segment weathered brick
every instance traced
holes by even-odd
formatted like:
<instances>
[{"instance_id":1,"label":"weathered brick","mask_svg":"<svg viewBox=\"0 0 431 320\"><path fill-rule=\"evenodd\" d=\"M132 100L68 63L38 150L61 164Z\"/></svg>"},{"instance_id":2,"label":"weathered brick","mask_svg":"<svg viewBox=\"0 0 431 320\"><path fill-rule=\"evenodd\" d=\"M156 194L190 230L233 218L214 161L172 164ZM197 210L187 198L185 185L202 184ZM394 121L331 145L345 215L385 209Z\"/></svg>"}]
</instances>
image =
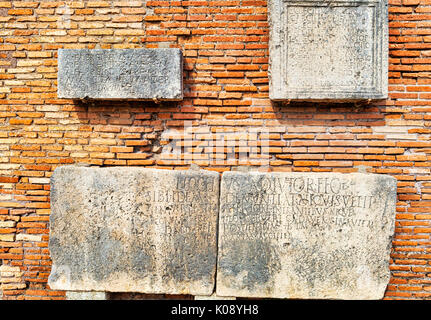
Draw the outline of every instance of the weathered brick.
<instances>
[{"instance_id":1,"label":"weathered brick","mask_svg":"<svg viewBox=\"0 0 431 320\"><path fill-rule=\"evenodd\" d=\"M4 32L0 45L0 139L0 197L0 225L4 222L0 236L0 258L33 269L28 271L28 288L20 282L10 282L3 290L3 296L9 299L39 299L64 298L64 292L51 291L45 286L50 267L49 252L36 252L35 248L47 249L48 234L47 221L40 218L49 218L49 178L56 166L81 162L109 166L145 166L184 170L192 161L220 173L238 165L262 165L262 159L247 159L241 163L230 155L259 150L266 144L265 164L275 171L331 171L350 172L364 166L373 172L395 176L399 180L396 228L391 265L392 275L385 299L430 299L429 284L411 281L429 281L430 252L422 249L429 245L431 194L431 142L430 94L431 48L431 14L426 1L406 0L389 2L390 19L389 100L360 105L325 103L272 103L268 98L268 40L267 1L246 0L212 1L72 1L65 6L61 1L0 1L0 19ZM56 98L57 48L97 48L104 49L134 47L178 47L184 51L185 100L176 104L157 104L153 102L108 101L81 102ZM221 153L208 144L225 138ZM179 156L168 152L172 145L183 149ZM1 217L13 217L17 219L10 222ZM190 131L184 135L183 128L191 126ZM176 128L180 133L168 135Z\"/></svg>"}]
</instances>

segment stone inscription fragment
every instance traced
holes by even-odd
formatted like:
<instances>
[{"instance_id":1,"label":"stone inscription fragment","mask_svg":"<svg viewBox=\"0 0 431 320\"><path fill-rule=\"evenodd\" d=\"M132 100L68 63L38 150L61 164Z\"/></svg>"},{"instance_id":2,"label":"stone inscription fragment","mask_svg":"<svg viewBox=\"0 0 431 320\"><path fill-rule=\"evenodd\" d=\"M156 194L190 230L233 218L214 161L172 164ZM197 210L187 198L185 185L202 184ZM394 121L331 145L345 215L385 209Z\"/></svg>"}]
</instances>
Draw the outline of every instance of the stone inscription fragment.
<instances>
[{"instance_id":1,"label":"stone inscription fragment","mask_svg":"<svg viewBox=\"0 0 431 320\"><path fill-rule=\"evenodd\" d=\"M172 48L154 49L58 49L58 86L57 93L59 98L84 99L104 99L183 100L183 62L181 49Z\"/></svg>"},{"instance_id":2,"label":"stone inscription fragment","mask_svg":"<svg viewBox=\"0 0 431 320\"><path fill-rule=\"evenodd\" d=\"M294 99L299 100L341 100L382 99L387 97L388 69L388 29L387 0L366 0L362 1L342 0L333 1L317 0L269 0L268 5L270 28L270 98L274 100Z\"/></svg>"},{"instance_id":3,"label":"stone inscription fragment","mask_svg":"<svg viewBox=\"0 0 431 320\"><path fill-rule=\"evenodd\" d=\"M354 173L350 174L332 173L257 173L224 172L222 177L220 200L217 281L217 296L316 299L382 299L389 280L389 259L395 220L396 178L384 175Z\"/></svg>"},{"instance_id":4,"label":"stone inscription fragment","mask_svg":"<svg viewBox=\"0 0 431 320\"><path fill-rule=\"evenodd\" d=\"M65 166L56 169L51 179L51 206L49 247L53 264L52 270L48 282L51 288L58 290L159 293L173 294L211 295L214 289L217 251L216 243L219 187L219 173L202 170L177 171L141 168L100 168Z\"/></svg>"}]
</instances>

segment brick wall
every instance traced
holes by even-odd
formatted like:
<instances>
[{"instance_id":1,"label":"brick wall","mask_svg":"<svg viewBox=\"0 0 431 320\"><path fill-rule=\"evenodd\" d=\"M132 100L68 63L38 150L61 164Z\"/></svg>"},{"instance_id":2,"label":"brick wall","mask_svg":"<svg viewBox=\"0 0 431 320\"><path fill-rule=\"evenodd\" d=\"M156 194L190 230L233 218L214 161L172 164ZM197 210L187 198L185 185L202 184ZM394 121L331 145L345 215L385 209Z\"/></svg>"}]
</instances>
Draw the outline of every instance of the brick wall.
<instances>
[{"instance_id":1,"label":"brick wall","mask_svg":"<svg viewBox=\"0 0 431 320\"><path fill-rule=\"evenodd\" d=\"M329 171L346 172L365 171L391 175L398 179L398 194L396 227L390 266L392 275L384 298L427 299L431 298L431 42L431 0L390 0L389 15L390 36L389 79L389 99L383 102L364 104L272 103L268 98L268 30L266 1L248 0L200 1L0 1L0 277L3 299L64 299L64 292L50 290L47 284L51 264L48 247L49 227L49 178L56 166L81 163L103 166L146 166L174 169L187 169L193 162L204 168L221 172L240 165L249 165L258 170L287 171ZM181 103L127 102L78 102L56 98L57 48L139 48L180 47L185 57L184 69L185 97Z\"/></svg>"}]
</instances>

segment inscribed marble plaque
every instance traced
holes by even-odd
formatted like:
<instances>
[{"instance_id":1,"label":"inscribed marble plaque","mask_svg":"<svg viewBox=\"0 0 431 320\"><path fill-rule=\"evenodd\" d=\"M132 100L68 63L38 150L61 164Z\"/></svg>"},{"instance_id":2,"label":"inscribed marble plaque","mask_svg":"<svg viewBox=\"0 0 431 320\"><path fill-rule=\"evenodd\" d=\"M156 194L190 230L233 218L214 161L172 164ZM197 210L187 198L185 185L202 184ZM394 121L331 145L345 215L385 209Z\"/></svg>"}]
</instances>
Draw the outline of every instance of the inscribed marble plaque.
<instances>
[{"instance_id":1,"label":"inscribed marble plaque","mask_svg":"<svg viewBox=\"0 0 431 320\"><path fill-rule=\"evenodd\" d=\"M389 263L395 219L396 179L385 175L354 173L350 174L332 173L292 173L226 172L222 175L220 201L217 279L217 296L313 299L382 299L390 276Z\"/></svg>"},{"instance_id":2,"label":"inscribed marble plaque","mask_svg":"<svg viewBox=\"0 0 431 320\"><path fill-rule=\"evenodd\" d=\"M216 241L219 187L219 173L202 170L191 171L167 170L129 167L101 168L65 166L56 169L51 179L51 206L49 247L53 264L48 283L52 289L76 291L138 292L147 293L211 295L214 289L217 251Z\"/></svg>"}]
</instances>

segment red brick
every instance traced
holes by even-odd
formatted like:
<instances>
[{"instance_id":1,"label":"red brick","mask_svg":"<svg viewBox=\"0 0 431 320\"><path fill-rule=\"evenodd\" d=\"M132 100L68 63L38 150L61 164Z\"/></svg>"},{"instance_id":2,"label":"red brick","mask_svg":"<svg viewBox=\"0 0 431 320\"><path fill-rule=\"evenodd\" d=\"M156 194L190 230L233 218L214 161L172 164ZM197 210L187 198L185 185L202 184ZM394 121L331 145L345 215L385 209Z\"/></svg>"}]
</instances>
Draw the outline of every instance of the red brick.
<instances>
[{"instance_id":1,"label":"red brick","mask_svg":"<svg viewBox=\"0 0 431 320\"><path fill-rule=\"evenodd\" d=\"M241 152L268 142L269 159L265 159L273 171L353 172L360 165L368 166L371 172L394 176L398 179L396 219L396 230L390 267L392 276L384 299L429 299L431 254L428 249L431 226L431 178L428 171L431 166L431 119L430 115L431 83L431 14L426 1L412 0L390 1L389 99L361 105L326 103L273 103L268 98L268 40L267 1L258 0L196 1L94 1L70 3L71 28L58 28L57 23L64 23L62 2L52 1L0 1L0 7L10 20L5 21L6 33L0 43L0 78L2 85L0 97L0 142L2 148L1 165L13 165L17 167L0 176L1 195L10 200L0 202L0 217L14 217L18 227L32 234L42 234L44 240L33 247L30 243L0 242L0 259L27 268L28 288L21 290L4 290L3 296L9 299L64 299L64 292L50 290L46 284L51 264L48 247L49 185L29 183L32 177L49 178L56 166L81 162L107 166L144 166L172 169L187 169L191 162L190 152L174 158L160 151L171 142L181 145L181 135L165 139L166 130L183 129L186 124L193 123L195 134L205 140L211 134L225 133L229 138L225 151ZM57 48L95 48L98 42L103 49L113 48L170 46L182 49L184 54L184 98L182 102L112 101L97 101L86 103L56 97ZM222 172L239 164L236 159L228 160L226 153L218 155L219 163L211 162L215 151L207 146L195 161L207 169ZM21 79L20 74L8 73L8 68L15 68L16 62L36 68ZM190 138L182 144L187 152L199 151ZM246 138L247 147L239 147L244 132L256 134ZM258 165L260 160L248 160L243 164ZM138 28L132 24L143 22L145 26ZM266 129L263 133L256 133L259 128ZM12 228L0 232L14 232ZM52 42L40 41L44 37Z\"/></svg>"}]
</instances>

